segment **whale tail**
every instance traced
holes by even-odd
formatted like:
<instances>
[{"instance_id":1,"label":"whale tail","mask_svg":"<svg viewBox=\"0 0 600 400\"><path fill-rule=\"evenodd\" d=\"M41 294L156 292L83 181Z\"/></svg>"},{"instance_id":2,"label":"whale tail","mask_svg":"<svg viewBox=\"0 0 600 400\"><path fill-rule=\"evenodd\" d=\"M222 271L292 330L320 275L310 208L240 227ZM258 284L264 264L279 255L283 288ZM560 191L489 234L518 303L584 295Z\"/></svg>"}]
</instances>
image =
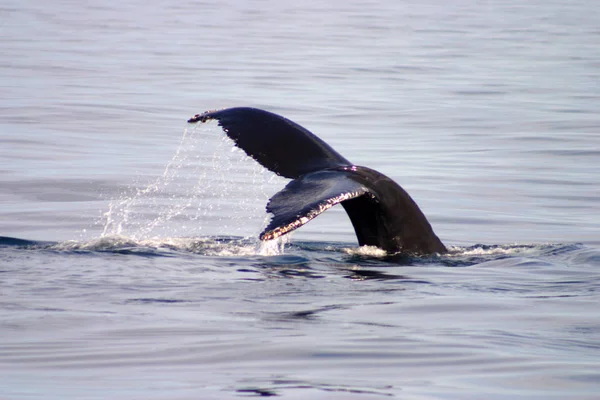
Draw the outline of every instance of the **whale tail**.
<instances>
[{"instance_id":1,"label":"whale tail","mask_svg":"<svg viewBox=\"0 0 600 400\"><path fill-rule=\"evenodd\" d=\"M401 252L415 254L445 253L447 249L435 234L426 218L412 198L395 182L381 173L366 167L355 166L318 137L299 125L279 115L253 108L241 107L206 112L190 118L189 123L217 120L219 124L236 145L263 166L279 175L293 180L282 190L274 195L269 201L265 209L274 216L260 236L260 240L271 240L298 228L336 204L341 204L349 215L360 245L373 245L392 253Z\"/></svg>"},{"instance_id":2,"label":"whale tail","mask_svg":"<svg viewBox=\"0 0 600 400\"><path fill-rule=\"evenodd\" d=\"M240 148L264 167L281 176L292 179L297 178L309 172L351 164L326 143L303 127L283 117L273 113L258 109L246 107L237 107L198 114L188 120L188 123L203 122L216 119L224 131L234 142L236 146Z\"/></svg>"}]
</instances>

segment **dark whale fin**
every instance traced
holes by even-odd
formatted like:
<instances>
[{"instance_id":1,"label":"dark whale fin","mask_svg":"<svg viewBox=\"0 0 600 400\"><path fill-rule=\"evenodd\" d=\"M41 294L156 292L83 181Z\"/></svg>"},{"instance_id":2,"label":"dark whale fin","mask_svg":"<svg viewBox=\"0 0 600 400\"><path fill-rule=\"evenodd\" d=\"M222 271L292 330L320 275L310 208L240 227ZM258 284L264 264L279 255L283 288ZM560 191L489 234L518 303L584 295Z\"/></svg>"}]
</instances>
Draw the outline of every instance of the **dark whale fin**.
<instances>
[{"instance_id":1,"label":"dark whale fin","mask_svg":"<svg viewBox=\"0 0 600 400\"><path fill-rule=\"evenodd\" d=\"M266 207L267 212L274 214L269 224L260 235L260 240L272 240L300 227L333 206L347 200L368 194L369 190L361 184L351 179L345 171L329 170L324 170L307 174L290 182L284 189L274 195L269 201Z\"/></svg>"},{"instance_id":2,"label":"dark whale fin","mask_svg":"<svg viewBox=\"0 0 600 400\"><path fill-rule=\"evenodd\" d=\"M187 122L204 122L215 119L234 143L266 168L282 176L293 179L284 189L273 196L267 205L267 211L273 214L272 220L259 237L263 240L270 240L285 234L305 224L334 205L341 203L350 218L360 245L373 245L391 253L399 252L417 254L445 253L447 249L436 235L426 218L412 198L395 182L386 176L372 169L353 165L324 142L299 125L285 118L266 111L250 108L231 108L218 111L210 111L196 115Z\"/></svg>"},{"instance_id":3,"label":"dark whale fin","mask_svg":"<svg viewBox=\"0 0 600 400\"><path fill-rule=\"evenodd\" d=\"M284 177L294 179L308 173L324 169L337 167L352 164L326 143L303 127L279 115L258 109L245 107L239 107L207 112L193 116L188 123L216 120L225 132L235 143L240 148L266 168Z\"/></svg>"},{"instance_id":4,"label":"dark whale fin","mask_svg":"<svg viewBox=\"0 0 600 400\"><path fill-rule=\"evenodd\" d=\"M360 245L376 246L391 253L400 252L415 254L445 253L447 249L435 234L426 218L412 198L395 182L377 171L365 167L353 166L314 172L303 176L290 182L284 189L273 196L269 201L266 208L273 216L269 224L260 235L260 240L271 240L297 229L336 204L342 204L350 218Z\"/></svg>"}]
</instances>

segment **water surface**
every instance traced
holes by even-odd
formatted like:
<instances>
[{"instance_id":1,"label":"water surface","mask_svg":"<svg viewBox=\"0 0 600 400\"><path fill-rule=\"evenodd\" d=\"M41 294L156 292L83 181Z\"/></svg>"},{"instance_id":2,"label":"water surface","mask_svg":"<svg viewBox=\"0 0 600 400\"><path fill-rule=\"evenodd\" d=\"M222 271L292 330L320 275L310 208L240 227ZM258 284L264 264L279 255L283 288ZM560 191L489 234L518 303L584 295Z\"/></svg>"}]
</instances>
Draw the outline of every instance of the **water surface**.
<instances>
[{"instance_id":1,"label":"water surface","mask_svg":"<svg viewBox=\"0 0 600 400\"><path fill-rule=\"evenodd\" d=\"M0 337L0 397L12 399L175 399L260 397L344 399L595 399L600 387L600 318L598 313L600 250L600 94L599 11L589 2L374 2L326 2L314 5L255 0L244 2L73 2L9 1L0 6L0 88ZM418 203L451 253L443 256L413 257L386 255L374 248L359 248L343 208L333 208L280 243L261 244L255 239L266 223L265 204L286 182L256 165L226 140L217 125L186 126L187 117L207 109L240 105L259 107L287 116L317 134L352 162L379 170L399 182Z\"/></svg>"}]
</instances>

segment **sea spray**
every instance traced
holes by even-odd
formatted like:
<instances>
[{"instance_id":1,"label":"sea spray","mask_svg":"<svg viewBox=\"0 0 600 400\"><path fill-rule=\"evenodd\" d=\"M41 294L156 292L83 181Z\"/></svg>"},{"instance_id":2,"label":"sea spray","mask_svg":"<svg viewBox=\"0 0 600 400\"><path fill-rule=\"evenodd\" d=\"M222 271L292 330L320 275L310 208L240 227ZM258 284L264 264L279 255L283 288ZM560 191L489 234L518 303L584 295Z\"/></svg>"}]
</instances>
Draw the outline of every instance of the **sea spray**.
<instances>
[{"instance_id":1,"label":"sea spray","mask_svg":"<svg viewBox=\"0 0 600 400\"><path fill-rule=\"evenodd\" d=\"M215 123L199 125L185 129L176 152L159 177L140 187L131 188L118 199L111 202L102 220L104 226L101 237L126 237L139 242L150 239L230 235L255 238L266 223L260 224L265 215L265 205L269 197L283 186L282 179L263 168L234 145L232 141L220 132Z\"/></svg>"}]
</instances>

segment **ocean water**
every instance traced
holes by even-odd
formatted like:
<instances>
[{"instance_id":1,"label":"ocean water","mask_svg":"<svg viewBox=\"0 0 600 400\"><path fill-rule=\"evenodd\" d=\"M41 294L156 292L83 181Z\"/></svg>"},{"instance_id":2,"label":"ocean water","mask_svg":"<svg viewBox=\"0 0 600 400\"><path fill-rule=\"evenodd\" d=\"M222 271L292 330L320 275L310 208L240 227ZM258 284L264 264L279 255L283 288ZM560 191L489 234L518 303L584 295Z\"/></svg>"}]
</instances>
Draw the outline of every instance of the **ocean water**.
<instances>
[{"instance_id":1,"label":"ocean water","mask_svg":"<svg viewBox=\"0 0 600 400\"><path fill-rule=\"evenodd\" d=\"M291 3L266 0L211 2L176 1L139 2L7 1L0 5L0 382L1 399L218 399L277 396L288 399L599 399L600 387L600 71L600 10L590 1L408 1ZM187 125L187 118L206 109L249 105L282 114L311 130L352 162L374 168L398 181L415 199L451 253L426 257L387 255L378 249L359 247L344 209L336 206L278 243L260 243L256 238L268 221L265 202L287 183L235 149L216 124Z\"/></svg>"}]
</instances>

